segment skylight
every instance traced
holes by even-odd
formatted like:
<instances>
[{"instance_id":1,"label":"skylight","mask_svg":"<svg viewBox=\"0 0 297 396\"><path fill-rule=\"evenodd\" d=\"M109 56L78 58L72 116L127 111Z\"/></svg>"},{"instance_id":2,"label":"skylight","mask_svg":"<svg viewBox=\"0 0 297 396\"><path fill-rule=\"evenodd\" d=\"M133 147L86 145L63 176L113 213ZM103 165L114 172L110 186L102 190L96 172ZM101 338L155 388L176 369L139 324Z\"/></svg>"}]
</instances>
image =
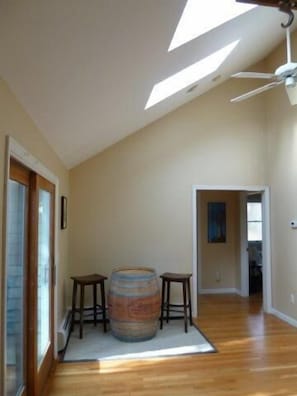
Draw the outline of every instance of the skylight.
<instances>
[{"instance_id":1,"label":"skylight","mask_svg":"<svg viewBox=\"0 0 297 396\"><path fill-rule=\"evenodd\" d=\"M188 42L224 23L256 7L256 5L240 4L235 2L235 0L210 0L206 1L188 0L185 7L168 50L170 51Z\"/></svg>"},{"instance_id":2,"label":"skylight","mask_svg":"<svg viewBox=\"0 0 297 396\"><path fill-rule=\"evenodd\" d=\"M155 84L145 107L147 109L195 82L199 81L211 73L215 72L237 45L240 40L237 40L213 53L207 57L189 66L159 83Z\"/></svg>"}]
</instances>

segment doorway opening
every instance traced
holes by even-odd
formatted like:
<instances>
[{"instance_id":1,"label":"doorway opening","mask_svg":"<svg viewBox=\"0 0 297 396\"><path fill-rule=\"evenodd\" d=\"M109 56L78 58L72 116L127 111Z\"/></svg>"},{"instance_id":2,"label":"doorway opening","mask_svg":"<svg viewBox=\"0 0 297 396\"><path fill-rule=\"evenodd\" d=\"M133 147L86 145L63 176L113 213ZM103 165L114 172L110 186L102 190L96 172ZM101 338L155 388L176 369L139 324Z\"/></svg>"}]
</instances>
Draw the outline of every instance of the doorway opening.
<instances>
[{"instance_id":1,"label":"doorway opening","mask_svg":"<svg viewBox=\"0 0 297 396\"><path fill-rule=\"evenodd\" d=\"M193 230L193 261L192 265L193 281L193 313L198 316L198 302L199 294L207 293L218 294L234 293L244 297L250 297L250 274L252 274L254 281L258 283L252 287L261 289L264 312L271 312L271 268L270 245L269 190L267 186L217 186L193 185L192 190ZM261 199L261 231L262 237L261 244L261 252L256 262L256 268L252 268L255 272L250 272L249 244L248 239L248 199L254 195ZM210 202L225 203L226 209L226 237L223 243L213 243L207 239L209 218L207 207ZM208 256L204 257L205 251ZM256 227L260 228L259 223Z\"/></svg>"},{"instance_id":2,"label":"doorway opening","mask_svg":"<svg viewBox=\"0 0 297 396\"><path fill-rule=\"evenodd\" d=\"M263 242L262 227L263 223L262 216L262 197L261 193L248 193L247 198L247 229L248 251L249 273L249 295L256 295L254 294L262 295L263 289L262 258L262 248Z\"/></svg>"}]
</instances>

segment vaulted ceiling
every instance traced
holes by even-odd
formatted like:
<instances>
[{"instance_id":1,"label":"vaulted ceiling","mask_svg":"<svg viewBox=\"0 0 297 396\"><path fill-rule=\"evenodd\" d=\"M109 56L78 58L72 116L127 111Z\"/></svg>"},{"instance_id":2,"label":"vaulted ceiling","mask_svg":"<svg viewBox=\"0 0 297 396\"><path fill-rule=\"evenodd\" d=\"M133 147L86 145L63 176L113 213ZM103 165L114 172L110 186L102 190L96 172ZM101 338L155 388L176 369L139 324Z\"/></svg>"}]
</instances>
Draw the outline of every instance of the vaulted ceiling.
<instances>
[{"instance_id":1,"label":"vaulted ceiling","mask_svg":"<svg viewBox=\"0 0 297 396\"><path fill-rule=\"evenodd\" d=\"M168 49L186 4L185 0L0 0L0 76L5 80L68 169L76 165L210 89L229 78L231 74L246 69L266 56L284 39L285 33L280 24L287 18L274 7L256 7L169 51ZM229 53L211 73L206 75L197 83L192 79L187 85L168 97L145 109L147 103L154 86L194 64L209 57L227 46L231 48ZM205 1L197 0L201 6L199 14L203 15ZM214 6L212 12L207 12L210 19L215 18L216 10Z\"/></svg>"}]
</instances>

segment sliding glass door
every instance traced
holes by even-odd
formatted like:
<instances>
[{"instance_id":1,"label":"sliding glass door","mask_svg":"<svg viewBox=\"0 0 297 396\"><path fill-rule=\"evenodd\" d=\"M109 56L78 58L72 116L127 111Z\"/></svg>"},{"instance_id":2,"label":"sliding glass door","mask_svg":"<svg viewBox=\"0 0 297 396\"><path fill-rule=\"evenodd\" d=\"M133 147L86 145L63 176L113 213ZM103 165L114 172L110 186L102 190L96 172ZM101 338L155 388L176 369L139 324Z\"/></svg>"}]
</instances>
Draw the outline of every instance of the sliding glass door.
<instances>
[{"instance_id":1,"label":"sliding glass door","mask_svg":"<svg viewBox=\"0 0 297 396\"><path fill-rule=\"evenodd\" d=\"M54 355L53 341L54 337L54 284L55 280L54 261L54 196L55 188L53 184L15 161L11 159L10 168L10 177L8 183L6 279L6 376L5 380L6 388L6 396L36 396L40 395L53 363Z\"/></svg>"}]
</instances>

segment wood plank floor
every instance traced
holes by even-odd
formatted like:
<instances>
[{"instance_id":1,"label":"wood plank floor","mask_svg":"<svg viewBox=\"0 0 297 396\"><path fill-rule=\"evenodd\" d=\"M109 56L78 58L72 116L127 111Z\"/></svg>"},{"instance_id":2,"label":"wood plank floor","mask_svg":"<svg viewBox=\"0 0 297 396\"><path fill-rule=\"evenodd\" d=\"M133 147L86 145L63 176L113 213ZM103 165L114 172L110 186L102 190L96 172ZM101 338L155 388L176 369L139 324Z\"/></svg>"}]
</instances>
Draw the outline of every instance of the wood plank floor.
<instances>
[{"instance_id":1,"label":"wood plank floor","mask_svg":"<svg viewBox=\"0 0 297 396\"><path fill-rule=\"evenodd\" d=\"M138 361L119 362L59 363L48 385L48 396L105 396L109 395L126 396L215 396L266 396L297 395L297 329L270 315L263 314L259 298L253 297L245 299L235 295L213 296L202 296L199 301L200 313L196 323L217 349L219 353L194 355L183 357Z\"/></svg>"}]
</instances>

